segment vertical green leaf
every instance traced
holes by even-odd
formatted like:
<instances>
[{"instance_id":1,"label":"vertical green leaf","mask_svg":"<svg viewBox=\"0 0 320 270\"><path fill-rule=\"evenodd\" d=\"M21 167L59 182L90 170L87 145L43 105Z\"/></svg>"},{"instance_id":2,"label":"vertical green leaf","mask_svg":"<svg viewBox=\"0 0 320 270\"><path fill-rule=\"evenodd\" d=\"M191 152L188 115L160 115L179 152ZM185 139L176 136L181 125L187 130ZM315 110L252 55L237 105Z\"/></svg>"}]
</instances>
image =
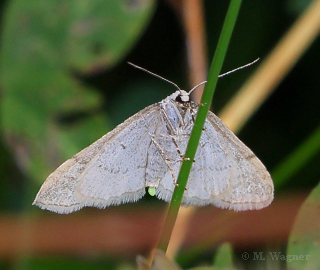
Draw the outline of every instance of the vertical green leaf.
<instances>
[{"instance_id":1,"label":"vertical green leaf","mask_svg":"<svg viewBox=\"0 0 320 270\"><path fill-rule=\"evenodd\" d=\"M288 269L293 270L299 270L304 269L313 270L320 269L320 222L320 217L319 213L320 205L320 184L315 188L303 204L299 212L292 230L290 236L287 251L287 263Z\"/></svg>"},{"instance_id":2,"label":"vertical green leaf","mask_svg":"<svg viewBox=\"0 0 320 270\"><path fill-rule=\"evenodd\" d=\"M229 270L235 269L234 265L233 264L233 252L231 244L227 243L223 243L219 248L216 254L214 264L214 269Z\"/></svg>"}]
</instances>

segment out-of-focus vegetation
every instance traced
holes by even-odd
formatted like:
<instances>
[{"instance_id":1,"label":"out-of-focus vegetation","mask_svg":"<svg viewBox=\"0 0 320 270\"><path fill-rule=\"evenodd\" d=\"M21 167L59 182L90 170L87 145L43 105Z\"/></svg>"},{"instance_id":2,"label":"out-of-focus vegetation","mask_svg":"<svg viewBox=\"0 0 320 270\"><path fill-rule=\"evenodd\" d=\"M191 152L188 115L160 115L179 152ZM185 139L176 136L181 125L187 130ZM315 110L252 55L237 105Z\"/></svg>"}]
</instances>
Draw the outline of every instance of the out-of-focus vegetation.
<instances>
[{"instance_id":1,"label":"out-of-focus vegetation","mask_svg":"<svg viewBox=\"0 0 320 270\"><path fill-rule=\"evenodd\" d=\"M0 57L1 107L1 130L0 161L1 171L0 208L3 213L15 214L23 213L27 220L30 206L38 189L49 173L65 160L97 139L137 111L164 98L175 90L171 85L134 69L125 62L130 61L175 82L183 89L190 89L187 80L188 73L185 38L179 12L179 1L124 0L116 1L79 0L75 1L6 0L2 6ZM320 66L319 41L317 38L291 71L237 135L253 150L271 172L293 155L296 160L305 160L302 166L289 162L287 171L294 172L281 184L277 185L276 196L293 191L309 191L317 186L320 176L320 163L318 130L320 115L319 105L320 95ZM222 72L236 68L259 57L262 61L311 2L304 0L243 1ZM81 256L31 255L17 252L17 256L12 257L0 254L0 269L133 269L133 256L124 250L123 255L116 258L109 254L85 253ZM311 255L310 260L291 260L288 264L289 269L317 269L318 242L320 237L318 205L319 193L317 187L302 207L290 239L287 255ZM225 264L221 258L229 258L232 253L234 263L240 267L245 265L251 269L275 269L286 267L286 261L268 256L271 246L286 256L286 246L273 242L263 247L250 246L249 253L263 251L268 260L245 260L242 256L244 249L233 250L227 245L218 251L215 263L220 262L223 267L233 267L229 260ZM217 42L229 1L216 1L206 0L204 4L208 57L210 62ZM253 72L257 66L253 66L220 79L213 102L213 112L218 113ZM181 254L179 263L184 267L212 264L214 249L200 255ZM314 226L310 235L310 227L303 227L311 222ZM301 151L303 144L308 146L305 151ZM40 210L32 208L38 214ZM147 198L143 203L149 203Z\"/></svg>"}]
</instances>

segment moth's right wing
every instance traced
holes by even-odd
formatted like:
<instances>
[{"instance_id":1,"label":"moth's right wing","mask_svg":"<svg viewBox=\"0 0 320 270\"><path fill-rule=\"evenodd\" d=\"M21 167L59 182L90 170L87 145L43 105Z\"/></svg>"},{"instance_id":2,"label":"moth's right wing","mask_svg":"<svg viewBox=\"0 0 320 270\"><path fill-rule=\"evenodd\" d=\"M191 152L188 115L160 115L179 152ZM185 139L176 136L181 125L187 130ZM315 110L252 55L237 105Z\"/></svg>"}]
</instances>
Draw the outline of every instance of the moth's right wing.
<instances>
[{"instance_id":1,"label":"moth's right wing","mask_svg":"<svg viewBox=\"0 0 320 270\"><path fill-rule=\"evenodd\" d=\"M274 190L273 182L269 173L262 163L250 149L234 135L223 122L209 110L204 130L202 134L197 152L187 185L187 189L184 195L184 199L182 203L186 205L201 205L212 204L220 208L225 208L239 211L261 209L267 206L272 202Z\"/></svg>"},{"instance_id":2,"label":"moth's right wing","mask_svg":"<svg viewBox=\"0 0 320 270\"><path fill-rule=\"evenodd\" d=\"M136 201L142 197L145 193L145 174L147 163L147 150L151 142L149 132L154 131L159 115L159 108L158 104L154 104L137 113L95 142L65 162L52 173L49 176L40 189L33 203L43 209L63 214L71 213L80 209L86 206L94 206L100 208L104 208L111 205L117 205L123 203Z\"/></svg>"}]
</instances>

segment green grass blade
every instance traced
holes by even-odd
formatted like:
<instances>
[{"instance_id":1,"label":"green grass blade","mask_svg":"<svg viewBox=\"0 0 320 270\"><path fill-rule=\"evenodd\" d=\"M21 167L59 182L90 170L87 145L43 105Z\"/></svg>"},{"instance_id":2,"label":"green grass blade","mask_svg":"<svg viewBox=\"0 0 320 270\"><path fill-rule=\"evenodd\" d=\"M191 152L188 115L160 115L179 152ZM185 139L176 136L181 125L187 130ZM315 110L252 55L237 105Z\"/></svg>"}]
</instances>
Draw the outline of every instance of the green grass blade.
<instances>
[{"instance_id":1,"label":"green grass blade","mask_svg":"<svg viewBox=\"0 0 320 270\"><path fill-rule=\"evenodd\" d=\"M311 136L295 149L293 153L291 154L273 170L271 174L275 184L275 188L278 188L285 184L290 178L292 176L297 172L315 155L320 151L320 125L311 135Z\"/></svg>"},{"instance_id":2,"label":"green grass blade","mask_svg":"<svg viewBox=\"0 0 320 270\"><path fill-rule=\"evenodd\" d=\"M201 103L204 106L199 106L199 110L195 122L186 151L185 157L189 159L183 161L177 181L179 186L175 188L168 212L164 227L160 241L159 248L163 250L167 249L168 244L173 227L176 219L190 172L191 168L204 124L211 102L218 79L227 50L235 24L242 0L231 0L224 23L217 47L213 59L209 74L207 83L202 96Z\"/></svg>"}]
</instances>

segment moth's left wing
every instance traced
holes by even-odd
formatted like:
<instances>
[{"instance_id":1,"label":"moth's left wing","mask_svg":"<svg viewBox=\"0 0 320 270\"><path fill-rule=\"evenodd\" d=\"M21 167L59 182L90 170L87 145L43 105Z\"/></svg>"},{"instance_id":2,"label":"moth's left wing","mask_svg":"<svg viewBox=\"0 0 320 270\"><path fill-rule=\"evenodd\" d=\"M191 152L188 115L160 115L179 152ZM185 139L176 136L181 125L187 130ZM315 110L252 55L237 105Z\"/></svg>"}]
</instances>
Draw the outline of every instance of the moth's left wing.
<instances>
[{"instance_id":1,"label":"moth's left wing","mask_svg":"<svg viewBox=\"0 0 320 270\"><path fill-rule=\"evenodd\" d=\"M159 111L158 104L154 104L137 113L95 142L65 162L51 174L49 176L42 186L35 199L33 204L39 206L40 208L64 214L79 210L85 206L93 206L101 208L122 203L135 201L141 198L145 193L145 185L146 153L151 141L149 134L155 127L158 119Z\"/></svg>"}]
</instances>

